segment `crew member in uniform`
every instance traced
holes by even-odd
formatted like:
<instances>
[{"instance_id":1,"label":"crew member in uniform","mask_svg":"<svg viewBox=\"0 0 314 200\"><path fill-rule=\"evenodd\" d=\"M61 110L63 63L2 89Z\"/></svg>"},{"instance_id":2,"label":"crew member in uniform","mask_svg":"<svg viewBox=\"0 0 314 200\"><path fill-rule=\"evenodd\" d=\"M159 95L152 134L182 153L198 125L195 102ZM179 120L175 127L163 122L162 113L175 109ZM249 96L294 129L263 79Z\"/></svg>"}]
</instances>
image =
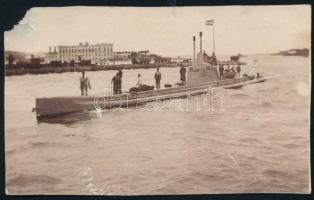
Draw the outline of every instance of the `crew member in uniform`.
<instances>
[{"instance_id":1,"label":"crew member in uniform","mask_svg":"<svg viewBox=\"0 0 314 200\"><path fill-rule=\"evenodd\" d=\"M182 66L181 65L180 72L180 79L183 85L184 84L185 86L186 82L186 68Z\"/></svg>"},{"instance_id":2,"label":"crew member in uniform","mask_svg":"<svg viewBox=\"0 0 314 200\"><path fill-rule=\"evenodd\" d=\"M118 92L120 95L122 92L121 87L122 89L122 73L123 75L121 68L118 72L118 74L120 78L120 82L118 84L118 88L117 86Z\"/></svg>"},{"instance_id":3,"label":"crew member in uniform","mask_svg":"<svg viewBox=\"0 0 314 200\"><path fill-rule=\"evenodd\" d=\"M219 77L221 81L223 78L224 69L223 65L219 65Z\"/></svg>"},{"instance_id":4,"label":"crew member in uniform","mask_svg":"<svg viewBox=\"0 0 314 200\"><path fill-rule=\"evenodd\" d=\"M85 96L83 95L88 96L88 89L91 89L91 85L89 80L87 76L85 76L85 71L82 71L82 76L80 78L80 83L81 95L83 96Z\"/></svg>"},{"instance_id":5,"label":"crew member in uniform","mask_svg":"<svg viewBox=\"0 0 314 200\"><path fill-rule=\"evenodd\" d=\"M239 64L236 68L237 76L239 79L240 77L241 68Z\"/></svg>"},{"instance_id":6,"label":"crew member in uniform","mask_svg":"<svg viewBox=\"0 0 314 200\"><path fill-rule=\"evenodd\" d=\"M156 85L156 89L159 90L160 88L161 74L159 71L159 69L158 67L154 77L155 79Z\"/></svg>"},{"instance_id":7,"label":"crew member in uniform","mask_svg":"<svg viewBox=\"0 0 314 200\"><path fill-rule=\"evenodd\" d=\"M119 73L118 71L114 77L113 77L111 82L113 85L113 90L114 94L118 94L121 92L119 91L120 89L121 78Z\"/></svg>"}]
</instances>

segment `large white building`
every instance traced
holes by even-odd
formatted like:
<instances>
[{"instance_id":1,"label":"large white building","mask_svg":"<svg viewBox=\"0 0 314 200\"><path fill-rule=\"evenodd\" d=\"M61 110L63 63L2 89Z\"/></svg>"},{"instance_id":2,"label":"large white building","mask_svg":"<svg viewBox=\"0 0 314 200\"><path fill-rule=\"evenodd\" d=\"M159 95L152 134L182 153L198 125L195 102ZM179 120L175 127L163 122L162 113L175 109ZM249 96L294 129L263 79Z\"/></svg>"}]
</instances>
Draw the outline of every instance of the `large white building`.
<instances>
[{"instance_id":1,"label":"large white building","mask_svg":"<svg viewBox=\"0 0 314 200\"><path fill-rule=\"evenodd\" d=\"M53 61L61 61L62 63L66 62L70 63L73 59L74 62L78 62L82 60L89 60L94 64L95 64L113 59L113 44L109 44L103 43L90 45L86 41L85 44L81 43L79 45L71 46L60 46L54 47L54 48L53 52L49 46L49 51L45 56L45 63L49 63Z\"/></svg>"}]
</instances>

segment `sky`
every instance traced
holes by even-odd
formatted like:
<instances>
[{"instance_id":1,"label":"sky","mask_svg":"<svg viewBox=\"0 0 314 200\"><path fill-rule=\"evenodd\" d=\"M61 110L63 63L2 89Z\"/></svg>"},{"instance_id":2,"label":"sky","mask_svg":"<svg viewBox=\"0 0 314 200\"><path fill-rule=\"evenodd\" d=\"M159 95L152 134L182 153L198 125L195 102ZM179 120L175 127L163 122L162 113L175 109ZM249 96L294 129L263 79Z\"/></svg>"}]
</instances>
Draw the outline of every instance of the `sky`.
<instances>
[{"instance_id":1,"label":"sky","mask_svg":"<svg viewBox=\"0 0 314 200\"><path fill-rule=\"evenodd\" d=\"M85 7L33 8L29 10L21 21L11 30L5 32L5 50L29 52L48 52L49 46L68 45L77 45L81 42L89 42L89 44L104 43L112 43L114 51L150 50L150 52L166 56L193 55L193 49L192 37L196 35L196 51L199 51L199 32L203 31L203 50L211 53L213 49L213 26L205 26L205 20L214 20L215 32L215 47L217 55L252 54L272 53L293 48L310 48L311 42L311 7L307 5L287 5L283 6L225 6L203 7L148 7L144 8L126 7Z\"/></svg>"}]
</instances>

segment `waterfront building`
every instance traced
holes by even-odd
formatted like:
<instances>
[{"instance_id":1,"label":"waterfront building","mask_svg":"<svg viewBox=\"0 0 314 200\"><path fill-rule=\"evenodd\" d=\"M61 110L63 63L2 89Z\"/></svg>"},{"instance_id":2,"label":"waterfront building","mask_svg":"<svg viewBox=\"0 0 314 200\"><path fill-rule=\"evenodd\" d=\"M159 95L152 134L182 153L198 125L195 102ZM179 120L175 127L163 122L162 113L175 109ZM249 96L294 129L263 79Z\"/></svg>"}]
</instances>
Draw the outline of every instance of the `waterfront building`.
<instances>
[{"instance_id":1,"label":"waterfront building","mask_svg":"<svg viewBox=\"0 0 314 200\"><path fill-rule=\"evenodd\" d=\"M149 51L147 50L142 50L140 51L136 51L138 52L132 51L133 52L129 51L122 51L114 52L113 55L113 59L116 60L128 60L132 58L133 57L145 57L149 56Z\"/></svg>"},{"instance_id":2,"label":"waterfront building","mask_svg":"<svg viewBox=\"0 0 314 200\"><path fill-rule=\"evenodd\" d=\"M51 47L49 47L49 51L45 56L45 63L49 63L53 61L61 61L62 63L66 62L69 63L74 61L75 62L79 62L82 60L90 60L92 64L99 63L100 61L109 60L113 58L113 44L103 43L89 45L86 41L85 44L81 43L79 45L65 46L64 45L60 46L54 47L54 51L51 51Z\"/></svg>"},{"instance_id":3,"label":"waterfront building","mask_svg":"<svg viewBox=\"0 0 314 200\"><path fill-rule=\"evenodd\" d=\"M141 50L143 51L138 51L137 53L142 56L147 56L149 54L149 50Z\"/></svg>"},{"instance_id":4,"label":"waterfront building","mask_svg":"<svg viewBox=\"0 0 314 200\"><path fill-rule=\"evenodd\" d=\"M131 52L127 51L120 51L118 52L114 52L113 55L113 59L116 60L127 60L131 58Z\"/></svg>"}]
</instances>

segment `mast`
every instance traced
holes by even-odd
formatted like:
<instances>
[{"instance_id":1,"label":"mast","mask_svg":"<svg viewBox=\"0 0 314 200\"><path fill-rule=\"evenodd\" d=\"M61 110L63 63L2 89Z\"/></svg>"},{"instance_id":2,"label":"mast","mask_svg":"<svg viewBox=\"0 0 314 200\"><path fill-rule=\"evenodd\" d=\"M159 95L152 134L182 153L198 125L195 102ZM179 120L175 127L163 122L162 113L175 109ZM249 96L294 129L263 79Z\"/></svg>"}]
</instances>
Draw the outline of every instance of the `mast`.
<instances>
[{"instance_id":1,"label":"mast","mask_svg":"<svg viewBox=\"0 0 314 200\"><path fill-rule=\"evenodd\" d=\"M213 23L213 52L215 56L215 23Z\"/></svg>"},{"instance_id":2,"label":"mast","mask_svg":"<svg viewBox=\"0 0 314 200\"><path fill-rule=\"evenodd\" d=\"M195 62L195 36L193 36L193 62Z\"/></svg>"},{"instance_id":3,"label":"mast","mask_svg":"<svg viewBox=\"0 0 314 200\"><path fill-rule=\"evenodd\" d=\"M200 53L202 53L202 32L199 33L200 39Z\"/></svg>"}]
</instances>

